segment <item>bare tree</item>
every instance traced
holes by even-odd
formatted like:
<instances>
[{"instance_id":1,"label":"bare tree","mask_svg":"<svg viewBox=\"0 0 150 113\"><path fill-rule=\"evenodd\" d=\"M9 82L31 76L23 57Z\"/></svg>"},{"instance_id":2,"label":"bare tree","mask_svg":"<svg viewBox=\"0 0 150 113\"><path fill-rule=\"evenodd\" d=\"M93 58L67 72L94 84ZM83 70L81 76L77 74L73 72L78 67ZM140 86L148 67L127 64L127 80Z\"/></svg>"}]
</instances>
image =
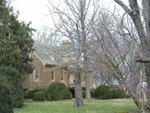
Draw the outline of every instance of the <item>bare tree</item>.
<instances>
[{"instance_id":1,"label":"bare tree","mask_svg":"<svg viewBox=\"0 0 150 113\"><path fill-rule=\"evenodd\" d=\"M83 68L85 73L86 83L86 97L88 98L92 97L90 95L89 80L88 71L86 71L87 65L87 54L86 56L87 48L87 42L86 44L87 37L88 37L92 27L92 25L95 20L98 8L98 2L95 0L64 0L65 10L60 9L64 6L61 6L61 8L55 6L49 1L53 9L53 14L57 15L60 22L59 24L58 21L52 16L53 19L55 24L56 29L65 37L69 38L71 42L74 53L74 55L76 59L76 71L75 90L75 98L76 96L75 106L80 107L84 106L83 105L83 103L81 91L81 82L80 71L82 62L82 58L84 59L83 62ZM56 22L56 20L57 21L57 25Z\"/></svg>"},{"instance_id":2,"label":"bare tree","mask_svg":"<svg viewBox=\"0 0 150 113\"><path fill-rule=\"evenodd\" d=\"M62 40L59 35L59 34L52 30L53 29L43 28L45 29L41 29L37 31L36 32L34 39L47 44L52 46L53 47L60 45L60 44L62 41Z\"/></svg>"},{"instance_id":3,"label":"bare tree","mask_svg":"<svg viewBox=\"0 0 150 113\"><path fill-rule=\"evenodd\" d=\"M105 78L108 76L112 78L113 80L117 80L117 83L119 87L125 89L129 94L132 98L137 106L139 108L140 112L145 113L145 105L147 104L147 100L146 97L148 89L144 84L146 81L146 74L143 67L143 64L137 64L136 61L136 55L140 56L139 50L140 52L141 47L138 45L140 45L139 38L137 34L136 30L131 19L126 16L126 13L122 16L121 17L117 15L117 16L113 13L109 14L111 13L104 11L99 15L99 20L93 28L93 34L91 39L90 37L90 42L89 42L92 46L91 45L89 53L91 60L92 58L93 65L90 65L93 67L98 71L104 74L100 76ZM109 74L110 75L105 76L108 72ZM90 64L92 64L91 61Z\"/></svg>"},{"instance_id":4,"label":"bare tree","mask_svg":"<svg viewBox=\"0 0 150 113\"><path fill-rule=\"evenodd\" d=\"M138 59L138 61L139 61L145 65L146 79L148 90L146 95L147 101L147 102L144 108L143 113L148 112L146 113L150 112L150 90L149 92L150 86L150 61L148 61L150 56L149 51L150 53L150 1L148 0L142 0L141 4L142 8L142 12L141 13L140 6L140 2L137 0L128 0L129 2L129 7L120 0L113 0L117 3L118 3L131 18L132 19L135 26L137 30L138 34L139 35L141 44L142 50L144 54L142 58ZM141 21L144 20L144 23ZM146 59L146 63L145 61Z\"/></svg>"}]
</instances>

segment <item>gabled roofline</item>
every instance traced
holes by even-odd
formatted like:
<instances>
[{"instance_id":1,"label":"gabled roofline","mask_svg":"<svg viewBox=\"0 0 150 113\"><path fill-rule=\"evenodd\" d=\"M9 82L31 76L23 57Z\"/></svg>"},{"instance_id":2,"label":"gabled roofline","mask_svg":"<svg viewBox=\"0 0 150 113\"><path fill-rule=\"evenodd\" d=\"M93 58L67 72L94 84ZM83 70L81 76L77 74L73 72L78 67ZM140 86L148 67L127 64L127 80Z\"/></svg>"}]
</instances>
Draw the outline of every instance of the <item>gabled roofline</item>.
<instances>
[{"instance_id":1,"label":"gabled roofline","mask_svg":"<svg viewBox=\"0 0 150 113\"><path fill-rule=\"evenodd\" d=\"M43 61L36 53L34 50L33 54L41 61L44 66L58 66L54 64L48 64Z\"/></svg>"},{"instance_id":2,"label":"gabled roofline","mask_svg":"<svg viewBox=\"0 0 150 113\"><path fill-rule=\"evenodd\" d=\"M37 55L35 51L32 53L41 61L44 66L45 64L45 62Z\"/></svg>"}]
</instances>

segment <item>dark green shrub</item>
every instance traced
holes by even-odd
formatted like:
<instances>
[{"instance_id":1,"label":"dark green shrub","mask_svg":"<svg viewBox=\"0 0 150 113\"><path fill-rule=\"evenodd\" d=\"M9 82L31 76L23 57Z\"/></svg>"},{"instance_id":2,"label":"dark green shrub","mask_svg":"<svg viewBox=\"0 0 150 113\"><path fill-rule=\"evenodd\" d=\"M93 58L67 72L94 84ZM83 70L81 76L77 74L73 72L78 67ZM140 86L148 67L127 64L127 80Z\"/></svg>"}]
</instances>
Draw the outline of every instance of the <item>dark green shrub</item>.
<instances>
[{"instance_id":1,"label":"dark green shrub","mask_svg":"<svg viewBox=\"0 0 150 113\"><path fill-rule=\"evenodd\" d=\"M71 98L71 94L68 88L62 83L53 83L48 87L47 92L47 99L52 101L55 100L72 99Z\"/></svg>"},{"instance_id":2,"label":"dark green shrub","mask_svg":"<svg viewBox=\"0 0 150 113\"><path fill-rule=\"evenodd\" d=\"M0 76L3 76L7 78L9 87L10 87L10 91L12 96L13 107L17 107L18 108L23 106L23 99L24 95L22 87L22 81L20 73L14 68L12 67L0 67Z\"/></svg>"},{"instance_id":3,"label":"dark green shrub","mask_svg":"<svg viewBox=\"0 0 150 113\"><path fill-rule=\"evenodd\" d=\"M86 88L84 87L82 87L82 97L85 98L86 98Z\"/></svg>"},{"instance_id":4,"label":"dark green shrub","mask_svg":"<svg viewBox=\"0 0 150 113\"><path fill-rule=\"evenodd\" d=\"M35 94L34 92L33 99L35 101L44 101L45 99L45 93L41 92L36 92Z\"/></svg>"},{"instance_id":5,"label":"dark green shrub","mask_svg":"<svg viewBox=\"0 0 150 113\"><path fill-rule=\"evenodd\" d=\"M117 90L112 90L113 94L113 99L120 98L126 98L127 95L126 95L124 91L120 89L115 89Z\"/></svg>"},{"instance_id":6,"label":"dark green shrub","mask_svg":"<svg viewBox=\"0 0 150 113\"><path fill-rule=\"evenodd\" d=\"M91 89L90 91L91 95L91 97L93 97L94 99L95 93L95 89Z\"/></svg>"},{"instance_id":7,"label":"dark green shrub","mask_svg":"<svg viewBox=\"0 0 150 113\"><path fill-rule=\"evenodd\" d=\"M44 94L46 98L46 88L31 88L33 89L29 89L25 91L24 98L27 99L33 99L33 97L34 93L39 92L45 93Z\"/></svg>"},{"instance_id":8,"label":"dark green shrub","mask_svg":"<svg viewBox=\"0 0 150 113\"><path fill-rule=\"evenodd\" d=\"M125 98L130 98L132 97L128 94L127 93Z\"/></svg>"},{"instance_id":9,"label":"dark green shrub","mask_svg":"<svg viewBox=\"0 0 150 113\"><path fill-rule=\"evenodd\" d=\"M75 96L74 87L69 87L69 90L71 94L71 98L75 98Z\"/></svg>"},{"instance_id":10,"label":"dark green shrub","mask_svg":"<svg viewBox=\"0 0 150 113\"><path fill-rule=\"evenodd\" d=\"M75 96L74 87L73 87L69 88L69 89L71 93L71 97L74 98L75 98ZM86 98L86 90L83 86L82 88L82 94L83 98Z\"/></svg>"},{"instance_id":11,"label":"dark green shrub","mask_svg":"<svg viewBox=\"0 0 150 113\"><path fill-rule=\"evenodd\" d=\"M86 91L84 90L82 90L82 97L85 98L86 98Z\"/></svg>"},{"instance_id":12,"label":"dark green shrub","mask_svg":"<svg viewBox=\"0 0 150 113\"><path fill-rule=\"evenodd\" d=\"M119 89L115 86L110 85L112 86L110 86L102 85L98 87L97 88L92 90L91 93L92 91L91 95L93 98L102 99L113 99L122 98L126 98L127 96L127 95L123 90Z\"/></svg>"},{"instance_id":13,"label":"dark green shrub","mask_svg":"<svg viewBox=\"0 0 150 113\"><path fill-rule=\"evenodd\" d=\"M86 91L86 88L84 87L82 87L82 91Z\"/></svg>"},{"instance_id":14,"label":"dark green shrub","mask_svg":"<svg viewBox=\"0 0 150 113\"><path fill-rule=\"evenodd\" d=\"M9 85L8 87L6 81L7 83L7 79L1 76L0 77L0 113L13 113L13 109L11 95L9 88Z\"/></svg>"},{"instance_id":15,"label":"dark green shrub","mask_svg":"<svg viewBox=\"0 0 150 113\"><path fill-rule=\"evenodd\" d=\"M33 96L36 91L37 93L37 89L29 89L25 91L24 96L25 99L33 99Z\"/></svg>"},{"instance_id":16,"label":"dark green shrub","mask_svg":"<svg viewBox=\"0 0 150 113\"><path fill-rule=\"evenodd\" d=\"M100 86L95 89L94 96L94 98L101 99L111 99L112 98L112 94L110 90L109 91L109 86L103 85Z\"/></svg>"},{"instance_id":17,"label":"dark green shrub","mask_svg":"<svg viewBox=\"0 0 150 113\"><path fill-rule=\"evenodd\" d=\"M42 92L46 98L46 96L47 88L39 88L38 87L37 92Z\"/></svg>"}]
</instances>

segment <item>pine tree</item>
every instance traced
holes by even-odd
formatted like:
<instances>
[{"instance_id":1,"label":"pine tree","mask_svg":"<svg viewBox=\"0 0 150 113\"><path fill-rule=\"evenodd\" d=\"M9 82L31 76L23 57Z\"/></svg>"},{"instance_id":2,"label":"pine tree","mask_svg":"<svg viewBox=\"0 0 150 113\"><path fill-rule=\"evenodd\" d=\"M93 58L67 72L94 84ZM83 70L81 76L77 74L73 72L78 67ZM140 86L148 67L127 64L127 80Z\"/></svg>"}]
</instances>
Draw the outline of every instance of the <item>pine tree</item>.
<instances>
[{"instance_id":1,"label":"pine tree","mask_svg":"<svg viewBox=\"0 0 150 113\"><path fill-rule=\"evenodd\" d=\"M29 52L30 53L34 50L32 49L33 43L33 39L31 38L33 29L31 27L30 29L30 24L26 24L23 22L19 22L18 19L18 14L13 13L13 8L11 8L7 7L7 2L4 0L0 0L0 66L10 66L14 67L23 75L31 73L33 68L31 64L32 60L29 56Z\"/></svg>"}]
</instances>

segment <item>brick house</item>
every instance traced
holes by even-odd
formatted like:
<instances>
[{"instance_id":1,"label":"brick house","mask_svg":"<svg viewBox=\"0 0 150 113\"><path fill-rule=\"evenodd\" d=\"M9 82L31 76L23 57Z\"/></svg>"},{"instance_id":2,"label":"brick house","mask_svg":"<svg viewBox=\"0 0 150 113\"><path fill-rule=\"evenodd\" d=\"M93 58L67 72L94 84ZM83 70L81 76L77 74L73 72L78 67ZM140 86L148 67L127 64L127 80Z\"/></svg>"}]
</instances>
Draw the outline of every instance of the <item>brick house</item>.
<instances>
[{"instance_id":1,"label":"brick house","mask_svg":"<svg viewBox=\"0 0 150 113\"><path fill-rule=\"evenodd\" d=\"M54 53L54 49L49 46L43 43L36 41L35 42L33 47L35 51L29 55L34 59L32 63L33 63L34 69L33 73L27 76L23 83L23 88L36 88L47 87L53 82L61 82L65 84L66 86L70 87L74 87L74 80L75 72L73 68L74 67L65 66L64 60L59 56L59 57L55 54ZM83 73L81 71L81 82L83 88L85 85ZM89 74L90 77L89 78L90 87L91 89L93 85L92 80L92 74Z\"/></svg>"}]
</instances>

